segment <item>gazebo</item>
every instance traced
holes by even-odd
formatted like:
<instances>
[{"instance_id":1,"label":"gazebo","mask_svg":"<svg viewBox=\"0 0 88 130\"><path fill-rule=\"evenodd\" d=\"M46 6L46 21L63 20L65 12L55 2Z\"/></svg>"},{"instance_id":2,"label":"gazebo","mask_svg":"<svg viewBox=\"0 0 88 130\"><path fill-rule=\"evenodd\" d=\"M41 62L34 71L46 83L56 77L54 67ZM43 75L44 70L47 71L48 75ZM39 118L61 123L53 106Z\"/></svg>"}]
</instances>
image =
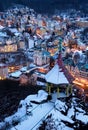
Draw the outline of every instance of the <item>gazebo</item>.
<instances>
[{"instance_id":1,"label":"gazebo","mask_svg":"<svg viewBox=\"0 0 88 130\"><path fill-rule=\"evenodd\" d=\"M66 92L67 97L70 91L70 94L72 90L71 89L71 85L70 85L68 80L64 74L65 73L61 71L64 71L58 67L60 66L57 64L45 75L45 79L47 83L47 92L48 90L50 96L51 92L51 88L54 86L56 86L58 94L59 96L60 88L63 88L63 85L66 87L64 88Z\"/></svg>"},{"instance_id":2,"label":"gazebo","mask_svg":"<svg viewBox=\"0 0 88 130\"><path fill-rule=\"evenodd\" d=\"M72 77L68 72L63 62L62 57L62 52L61 54L62 50L62 40L63 39L59 38L59 51L57 64L46 74L45 78L47 83L48 83L47 86L47 90L49 93L50 95L51 93L51 87L54 85L56 85L58 94L59 96L60 88L63 88L63 84L65 87L64 88L67 96L72 93L72 85L71 85L73 78Z\"/></svg>"}]
</instances>

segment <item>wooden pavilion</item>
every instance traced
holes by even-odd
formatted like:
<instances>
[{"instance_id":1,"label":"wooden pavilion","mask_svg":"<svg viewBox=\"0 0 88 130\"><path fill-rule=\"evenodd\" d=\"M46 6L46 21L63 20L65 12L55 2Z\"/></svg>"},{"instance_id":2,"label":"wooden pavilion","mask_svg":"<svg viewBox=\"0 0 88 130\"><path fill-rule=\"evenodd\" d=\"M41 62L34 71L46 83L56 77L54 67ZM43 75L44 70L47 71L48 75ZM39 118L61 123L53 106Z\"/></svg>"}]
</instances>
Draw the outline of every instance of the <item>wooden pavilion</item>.
<instances>
[{"instance_id":1,"label":"wooden pavilion","mask_svg":"<svg viewBox=\"0 0 88 130\"><path fill-rule=\"evenodd\" d=\"M64 90L64 93L66 93L66 96L70 96L68 95L72 93L72 88L68 80L64 74L65 73L61 70L63 69L60 69L58 64L57 64L45 75L45 79L47 83L47 90L50 96L51 92L51 89L55 87L56 90L57 88L57 93L59 98L59 94L61 90Z\"/></svg>"}]
</instances>

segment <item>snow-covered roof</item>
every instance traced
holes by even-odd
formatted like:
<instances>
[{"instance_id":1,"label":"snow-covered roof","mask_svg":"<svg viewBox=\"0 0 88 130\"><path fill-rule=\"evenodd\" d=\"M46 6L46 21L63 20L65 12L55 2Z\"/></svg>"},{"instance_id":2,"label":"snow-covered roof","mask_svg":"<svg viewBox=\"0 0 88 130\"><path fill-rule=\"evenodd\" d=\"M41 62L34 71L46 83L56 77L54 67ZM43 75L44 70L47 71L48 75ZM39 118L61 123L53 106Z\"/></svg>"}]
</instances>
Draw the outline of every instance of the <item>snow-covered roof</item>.
<instances>
[{"instance_id":1,"label":"snow-covered roof","mask_svg":"<svg viewBox=\"0 0 88 130\"><path fill-rule=\"evenodd\" d=\"M27 67L23 67L19 70L23 72L26 71L27 71Z\"/></svg>"},{"instance_id":2,"label":"snow-covered roof","mask_svg":"<svg viewBox=\"0 0 88 130\"><path fill-rule=\"evenodd\" d=\"M69 83L63 72L60 72L60 70L58 64L56 64L45 76L46 81L50 83L57 84L69 84Z\"/></svg>"},{"instance_id":3,"label":"snow-covered roof","mask_svg":"<svg viewBox=\"0 0 88 130\"><path fill-rule=\"evenodd\" d=\"M6 37L8 35L6 33L0 32L0 36L2 37Z\"/></svg>"},{"instance_id":4,"label":"snow-covered roof","mask_svg":"<svg viewBox=\"0 0 88 130\"><path fill-rule=\"evenodd\" d=\"M85 49L88 50L88 47Z\"/></svg>"},{"instance_id":5,"label":"snow-covered roof","mask_svg":"<svg viewBox=\"0 0 88 130\"><path fill-rule=\"evenodd\" d=\"M83 42L82 43L80 39L77 39L78 45L84 45Z\"/></svg>"},{"instance_id":6,"label":"snow-covered roof","mask_svg":"<svg viewBox=\"0 0 88 130\"><path fill-rule=\"evenodd\" d=\"M9 28L9 30L17 36L20 35L20 34L16 28Z\"/></svg>"},{"instance_id":7,"label":"snow-covered roof","mask_svg":"<svg viewBox=\"0 0 88 130\"><path fill-rule=\"evenodd\" d=\"M0 25L0 29L1 31L4 27Z\"/></svg>"},{"instance_id":8,"label":"snow-covered roof","mask_svg":"<svg viewBox=\"0 0 88 130\"><path fill-rule=\"evenodd\" d=\"M9 28L9 30L13 33L18 32L16 28Z\"/></svg>"},{"instance_id":9,"label":"snow-covered roof","mask_svg":"<svg viewBox=\"0 0 88 130\"><path fill-rule=\"evenodd\" d=\"M19 71L17 71L15 72L10 74L10 76L17 78L21 76L20 75L23 73Z\"/></svg>"},{"instance_id":10,"label":"snow-covered roof","mask_svg":"<svg viewBox=\"0 0 88 130\"><path fill-rule=\"evenodd\" d=\"M6 67L6 64L0 63L0 68L5 67Z\"/></svg>"}]
</instances>

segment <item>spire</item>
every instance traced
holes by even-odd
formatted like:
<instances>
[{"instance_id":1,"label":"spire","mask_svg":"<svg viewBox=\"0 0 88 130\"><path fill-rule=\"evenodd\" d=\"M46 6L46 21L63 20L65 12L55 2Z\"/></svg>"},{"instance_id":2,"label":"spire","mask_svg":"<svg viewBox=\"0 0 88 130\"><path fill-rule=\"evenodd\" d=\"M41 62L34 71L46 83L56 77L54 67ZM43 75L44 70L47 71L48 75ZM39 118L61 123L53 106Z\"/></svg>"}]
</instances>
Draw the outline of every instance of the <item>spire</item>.
<instances>
[{"instance_id":1,"label":"spire","mask_svg":"<svg viewBox=\"0 0 88 130\"><path fill-rule=\"evenodd\" d=\"M62 40L63 39L59 38L59 53L63 52L62 51Z\"/></svg>"},{"instance_id":2,"label":"spire","mask_svg":"<svg viewBox=\"0 0 88 130\"><path fill-rule=\"evenodd\" d=\"M60 68L61 66L61 69L63 65L62 56L62 40L63 39L59 38L59 51L58 60L58 64Z\"/></svg>"},{"instance_id":3,"label":"spire","mask_svg":"<svg viewBox=\"0 0 88 130\"><path fill-rule=\"evenodd\" d=\"M63 62L62 57L62 39L60 37L59 42L59 49L58 62L59 67L61 68L69 82L70 83L72 83L73 79L73 78L69 72L68 71Z\"/></svg>"}]
</instances>

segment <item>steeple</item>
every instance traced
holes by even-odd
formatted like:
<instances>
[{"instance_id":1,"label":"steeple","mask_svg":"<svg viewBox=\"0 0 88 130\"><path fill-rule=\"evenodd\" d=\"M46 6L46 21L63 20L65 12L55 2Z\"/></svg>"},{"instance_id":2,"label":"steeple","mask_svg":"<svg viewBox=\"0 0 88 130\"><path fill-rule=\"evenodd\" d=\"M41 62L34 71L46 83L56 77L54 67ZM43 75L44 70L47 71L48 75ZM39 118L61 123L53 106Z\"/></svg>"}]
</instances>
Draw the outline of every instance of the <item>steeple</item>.
<instances>
[{"instance_id":1,"label":"steeple","mask_svg":"<svg viewBox=\"0 0 88 130\"><path fill-rule=\"evenodd\" d=\"M62 51L62 38L59 38L59 53L63 52Z\"/></svg>"},{"instance_id":2,"label":"steeple","mask_svg":"<svg viewBox=\"0 0 88 130\"><path fill-rule=\"evenodd\" d=\"M59 38L59 52L58 59L58 63L59 67L63 68L62 67L63 65L62 58L62 54L61 56L62 52L62 40L63 39Z\"/></svg>"},{"instance_id":3,"label":"steeple","mask_svg":"<svg viewBox=\"0 0 88 130\"><path fill-rule=\"evenodd\" d=\"M60 37L59 42L59 49L58 60L58 64L60 68L61 68L69 82L70 83L72 83L73 79L73 78L69 72L68 71L63 62L62 57L62 39Z\"/></svg>"}]
</instances>

